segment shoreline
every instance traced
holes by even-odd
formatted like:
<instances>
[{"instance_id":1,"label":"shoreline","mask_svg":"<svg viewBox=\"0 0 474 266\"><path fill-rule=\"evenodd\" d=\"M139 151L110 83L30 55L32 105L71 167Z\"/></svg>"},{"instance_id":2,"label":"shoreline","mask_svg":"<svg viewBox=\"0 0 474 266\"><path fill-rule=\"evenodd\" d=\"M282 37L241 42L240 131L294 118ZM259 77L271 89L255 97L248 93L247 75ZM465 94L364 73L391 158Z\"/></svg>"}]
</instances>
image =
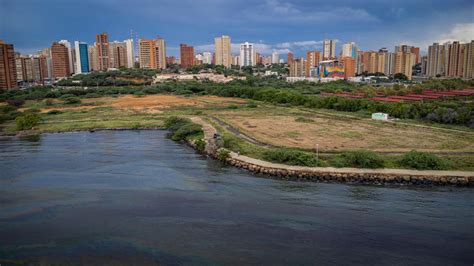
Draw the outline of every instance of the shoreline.
<instances>
[{"instance_id":1,"label":"shoreline","mask_svg":"<svg viewBox=\"0 0 474 266\"><path fill-rule=\"evenodd\" d=\"M380 169L346 168L322 167L311 167L295 166L273 163L241 155L231 151L229 157L225 162L232 166L247 170L257 174L262 174L270 178L295 181L308 181L312 182L329 181L351 183L376 184L420 185L439 185L474 186L474 172L464 171L419 170L405 169L390 169L386 168ZM203 128L206 147L204 153L217 160L217 152L218 148L213 137L217 130L209 123L198 117L193 117L191 120L195 123L200 124ZM191 146L195 147L191 141L187 141Z\"/></svg>"},{"instance_id":2,"label":"shoreline","mask_svg":"<svg viewBox=\"0 0 474 266\"><path fill-rule=\"evenodd\" d=\"M345 183L368 184L419 185L436 185L443 186L447 185L469 187L474 186L474 172L464 171L419 170L405 169L393 169L389 168L377 169L349 168L319 167L309 167L280 164L273 163L241 155L231 151L228 159L224 162L232 166L243 169L256 174L263 175L264 178L293 181L312 182L336 182ZM45 134L72 133L89 131L91 133L98 131L152 130L166 130L166 128L158 127L153 128L110 128L82 129L67 131L41 132L32 131L20 132L15 135L2 135L0 138L17 137L22 137ZM192 121L203 126L204 136L206 147L203 153L213 159L217 160L217 151L218 147L213 138L214 133L218 131L210 124L198 117L193 117ZM192 141L186 141L184 142L196 150L196 147Z\"/></svg>"}]
</instances>

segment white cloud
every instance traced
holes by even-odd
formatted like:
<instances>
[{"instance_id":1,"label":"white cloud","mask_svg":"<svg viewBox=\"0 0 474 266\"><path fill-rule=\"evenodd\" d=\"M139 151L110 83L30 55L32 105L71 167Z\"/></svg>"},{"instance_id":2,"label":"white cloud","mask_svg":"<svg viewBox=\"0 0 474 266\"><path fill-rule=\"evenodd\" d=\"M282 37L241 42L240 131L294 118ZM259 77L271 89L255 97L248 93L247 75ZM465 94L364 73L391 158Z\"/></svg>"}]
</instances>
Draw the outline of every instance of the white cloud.
<instances>
[{"instance_id":1,"label":"white cloud","mask_svg":"<svg viewBox=\"0 0 474 266\"><path fill-rule=\"evenodd\" d=\"M318 49L322 49L323 40L307 40L301 41L285 42L273 44L268 44L261 40L257 42L253 43L256 51L261 54L265 55L269 55L275 50L282 54L290 52L299 51L304 51ZM207 51L212 52L214 51L214 44L203 44L194 46L196 52L198 53ZM240 47L240 43L232 43L231 45L233 54L238 54Z\"/></svg>"},{"instance_id":2,"label":"white cloud","mask_svg":"<svg viewBox=\"0 0 474 266\"><path fill-rule=\"evenodd\" d=\"M459 41L462 43L471 42L474 38L474 23L456 23L448 30L444 32L440 32L439 27L433 29L420 32L418 38L410 40L403 40L398 43L404 43L412 45L419 47L423 52L427 51L429 45L431 45L434 43L442 43L455 41Z\"/></svg>"},{"instance_id":3,"label":"white cloud","mask_svg":"<svg viewBox=\"0 0 474 266\"><path fill-rule=\"evenodd\" d=\"M458 23L460 24L455 24L451 31L447 33L441 34L438 38L438 42L456 41L455 40L462 42L469 42L474 39L474 23Z\"/></svg>"}]
</instances>

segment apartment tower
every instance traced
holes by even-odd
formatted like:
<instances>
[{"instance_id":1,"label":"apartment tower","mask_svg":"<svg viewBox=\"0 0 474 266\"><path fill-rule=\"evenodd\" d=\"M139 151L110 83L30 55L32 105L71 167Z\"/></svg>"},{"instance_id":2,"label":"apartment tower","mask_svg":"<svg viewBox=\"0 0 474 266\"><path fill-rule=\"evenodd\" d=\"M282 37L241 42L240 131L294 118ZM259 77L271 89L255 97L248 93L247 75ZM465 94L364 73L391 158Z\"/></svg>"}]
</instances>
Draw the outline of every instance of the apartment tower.
<instances>
[{"instance_id":1,"label":"apartment tower","mask_svg":"<svg viewBox=\"0 0 474 266\"><path fill-rule=\"evenodd\" d=\"M0 89L9 89L17 87L17 78L16 67L14 47L13 44L6 44L4 41L0 40Z\"/></svg>"},{"instance_id":2,"label":"apartment tower","mask_svg":"<svg viewBox=\"0 0 474 266\"><path fill-rule=\"evenodd\" d=\"M62 78L67 77L69 76L71 72L69 68L69 51L67 47L63 44L57 43L59 42L54 42L51 47L52 66L53 70L53 78Z\"/></svg>"},{"instance_id":3,"label":"apartment tower","mask_svg":"<svg viewBox=\"0 0 474 266\"><path fill-rule=\"evenodd\" d=\"M223 36L215 38L215 64L218 65L222 65L227 68L230 68L232 63L231 44L231 39L229 36L223 35Z\"/></svg>"},{"instance_id":4,"label":"apartment tower","mask_svg":"<svg viewBox=\"0 0 474 266\"><path fill-rule=\"evenodd\" d=\"M110 50L109 45L108 34L105 32L96 35L96 39L97 59L97 65L96 63L97 69L95 70L103 71L107 70L110 66Z\"/></svg>"},{"instance_id":5,"label":"apartment tower","mask_svg":"<svg viewBox=\"0 0 474 266\"><path fill-rule=\"evenodd\" d=\"M187 68L194 65L195 63L194 47L186 44L180 44L180 50L181 68Z\"/></svg>"}]
</instances>

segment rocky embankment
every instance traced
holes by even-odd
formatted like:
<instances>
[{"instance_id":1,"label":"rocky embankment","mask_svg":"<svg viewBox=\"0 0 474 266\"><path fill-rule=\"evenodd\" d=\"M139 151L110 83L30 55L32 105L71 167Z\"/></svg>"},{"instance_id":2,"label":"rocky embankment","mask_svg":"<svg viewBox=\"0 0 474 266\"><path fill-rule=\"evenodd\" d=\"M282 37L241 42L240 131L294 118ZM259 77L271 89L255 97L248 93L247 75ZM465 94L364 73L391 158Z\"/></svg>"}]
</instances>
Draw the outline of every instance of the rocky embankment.
<instances>
[{"instance_id":1,"label":"rocky embankment","mask_svg":"<svg viewBox=\"0 0 474 266\"><path fill-rule=\"evenodd\" d=\"M474 172L460 171L408 170L410 169L370 169L348 168L318 167L308 167L294 166L272 163L248 157L231 152L229 158L225 161L229 164L249 171L258 174L275 179L298 181L327 182L342 182L372 184L388 184L411 185L443 185L466 186L474 186ZM213 137L215 132L217 132L213 126L200 118L192 118L193 122L203 125L204 137L206 144L205 153L211 157L216 158L217 150L217 146Z\"/></svg>"}]
</instances>

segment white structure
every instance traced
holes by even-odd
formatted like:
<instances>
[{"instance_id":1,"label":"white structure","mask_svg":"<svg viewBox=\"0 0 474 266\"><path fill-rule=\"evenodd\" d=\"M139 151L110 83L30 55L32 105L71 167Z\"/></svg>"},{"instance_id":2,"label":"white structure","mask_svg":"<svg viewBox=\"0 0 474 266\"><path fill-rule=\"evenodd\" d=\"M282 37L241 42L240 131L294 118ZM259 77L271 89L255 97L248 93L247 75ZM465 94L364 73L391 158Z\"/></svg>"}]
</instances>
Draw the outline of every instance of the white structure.
<instances>
[{"instance_id":1,"label":"white structure","mask_svg":"<svg viewBox=\"0 0 474 266\"><path fill-rule=\"evenodd\" d=\"M387 121L389 117L388 114L384 113L372 113L372 119L375 120L380 120Z\"/></svg>"},{"instance_id":2,"label":"white structure","mask_svg":"<svg viewBox=\"0 0 474 266\"><path fill-rule=\"evenodd\" d=\"M126 48L126 56L127 68L133 68L134 66L135 59L134 50L134 43L133 39L127 39L125 40L124 40Z\"/></svg>"},{"instance_id":3,"label":"white structure","mask_svg":"<svg viewBox=\"0 0 474 266\"><path fill-rule=\"evenodd\" d=\"M323 59L328 59L337 57L336 56L336 40L326 39L324 40L323 49Z\"/></svg>"},{"instance_id":4,"label":"white structure","mask_svg":"<svg viewBox=\"0 0 474 266\"><path fill-rule=\"evenodd\" d=\"M69 41L65 40L60 40L58 43L65 45L67 47L68 51L69 62L71 74L74 73L74 70L73 55L71 47L71 43Z\"/></svg>"},{"instance_id":5,"label":"white structure","mask_svg":"<svg viewBox=\"0 0 474 266\"><path fill-rule=\"evenodd\" d=\"M274 50L273 50L271 58L271 63L274 64L278 64L279 62L279 55L278 51Z\"/></svg>"},{"instance_id":6,"label":"white structure","mask_svg":"<svg viewBox=\"0 0 474 266\"><path fill-rule=\"evenodd\" d=\"M202 60L203 64L212 64L212 57L213 57L211 52L203 52L202 55Z\"/></svg>"},{"instance_id":7,"label":"white structure","mask_svg":"<svg viewBox=\"0 0 474 266\"><path fill-rule=\"evenodd\" d=\"M251 43L246 42L240 45L240 57L239 62L241 67L246 66L253 66L256 64L255 59L255 54L254 45Z\"/></svg>"}]
</instances>

